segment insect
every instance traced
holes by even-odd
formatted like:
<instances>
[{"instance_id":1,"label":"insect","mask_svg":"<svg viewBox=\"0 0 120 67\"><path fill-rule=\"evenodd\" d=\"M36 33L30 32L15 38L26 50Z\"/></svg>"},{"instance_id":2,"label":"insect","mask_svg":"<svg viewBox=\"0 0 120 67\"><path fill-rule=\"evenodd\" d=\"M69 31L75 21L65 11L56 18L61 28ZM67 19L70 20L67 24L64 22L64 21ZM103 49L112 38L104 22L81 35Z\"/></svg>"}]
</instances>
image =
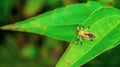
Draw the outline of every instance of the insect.
<instances>
[{"instance_id":1,"label":"insect","mask_svg":"<svg viewBox=\"0 0 120 67\"><path fill-rule=\"evenodd\" d=\"M78 36L77 41L79 37L81 43L82 45L82 40L84 37L84 39L92 41L93 38L95 38L97 37L93 34L87 31L84 31L84 26L82 25L81 29L77 23L76 27L77 25L77 35L78 33L77 38ZM90 28L89 26L88 29Z\"/></svg>"}]
</instances>

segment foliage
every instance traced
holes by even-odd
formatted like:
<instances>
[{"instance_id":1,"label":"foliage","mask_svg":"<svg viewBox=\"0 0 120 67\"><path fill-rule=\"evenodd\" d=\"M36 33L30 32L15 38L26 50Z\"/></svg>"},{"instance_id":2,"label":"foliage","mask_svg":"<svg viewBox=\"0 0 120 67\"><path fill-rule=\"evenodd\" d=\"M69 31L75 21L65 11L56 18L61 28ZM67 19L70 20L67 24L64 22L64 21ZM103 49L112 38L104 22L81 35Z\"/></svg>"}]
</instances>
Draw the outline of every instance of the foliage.
<instances>
[{"instance_id":1,"label":"foliage","mask_svg":"<svg viewBox=\"0 0 120 67\"><path fill-rule=\"evenodd\" d=\"M24 1L20 1L25 3L25 5L23 11L19 13L19 10L18 12L20 16L22 12L24 20L25 18L33 16L40 12L46 12L41 10L45 10L44 8L46 6L48 12L47 12L31 18L25 19L27 20L17 22L13 24L10 24L0 27L1 30L6 30L19 31L21 32L13 32L12 34L9 32L3 32L2 37L5 38L3 42L0 43L5 46L7 47L0 47L2 51L0 53L3 54L0 58L1 60L5 60L5 57L8 57L7 61L14 59L15 62L17 58L22 58L18 61L22 61L22 59L27 60L29 60L29 63L34 62L37 60L34 58L37 58L38 64L37 65L33 64L29 65L38 67L39 66L46 67L51 66L49 67L54 67L56 63L56 67L70 67L87 66L82 64L84 64L106 51L111 49L115 47L120 44L120 35L119 37L120 31L120 21L119 23L120 15L120 11L117 9L109 6L113 6L115 6L116 8L118 2L108 0L106 1L100 0L96 0L96 2L90 1L86 3L82 3L74 4L72 3L77 3L77 1L70 0L69 3L67 0L63 1L64 2L57 0L59 1L52 0L54 1L47 0L45 1L39 0L31 1L28 0ZM78 36L77 38L76 24L78 24L81 29L83 24L84 26L84 31L87 31L87 28L90 26L90 30L89 28L88 31L89 31L97 37L95 38L94 38L92 42L88 40L83 37L81 45L80 40L77 40ZM53 39L63 40L64 41L70 42L69 46L64 54L61 58L60 57L61 55L64 51L66 46L59 46L63 44L63 42L55 40ZM72 4L64 7L60 4L63 3L65 4L63 5ZM55 39L42 37L44 36L48 36L54 38ZM78 0L78 2L85 2L87 1ZM59 8L52 10L51 9L55 8L55 7L62 7L60 8ZM15 2L18 4L19 0ZM60 58L59 62L56 61ZM113 5L109 5L110 2ZM39 42L39 39L43 40ZM49 63L48 60L52 60ZM104 5L108 5L108 6L102 6ZM36 33L34 34L29 34L31 33ZM15 17L14 15L11 17ZM36 4L33 6L31 5ZM114 65L117 66L118 64ZM52 5L51 6L51 7L48 6ZM49 10L51 10L52 11L48 11ZM44 41L45 38L46 41ZM5 49L9 48L8 49L8 50ZM112 62L113 61L109 62L112 63ZM17 61L16 64L18 64ZM86 64L89 65L89 64L90 63ZM55 3L57 4L52 4ZM17 18L20 19L22 18ZM26 32L28 33L23 33ZM36 35L39 34L41 35ZM4 52L5 54L2 53ZM118 62L113 62L116 63Z\"/></svg>"}]
</instances>

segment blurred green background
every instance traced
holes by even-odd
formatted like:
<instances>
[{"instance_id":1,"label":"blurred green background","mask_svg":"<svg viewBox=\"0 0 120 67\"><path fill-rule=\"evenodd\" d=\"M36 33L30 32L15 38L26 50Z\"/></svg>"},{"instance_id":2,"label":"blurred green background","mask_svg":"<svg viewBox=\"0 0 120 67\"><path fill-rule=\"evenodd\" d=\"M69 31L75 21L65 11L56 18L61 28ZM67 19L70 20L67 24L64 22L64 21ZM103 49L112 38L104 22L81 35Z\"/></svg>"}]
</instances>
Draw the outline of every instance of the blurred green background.
<instances>
[{"instance_id":1,"label":"blurred green background","mask_svg":"<svg viewBox=\"0 0 120 67\"><path fill-rule=\"evenodd\" d=\"M62 55L66 49L69 43L67 42L58 40L44 36L36 34L21 32L10 31L6 31L0 30L0 67L55 67L56 64L59 59ZM15 23L15 22L24 20L38 15L54 9L56 8L63 7L67 5L79 3L87 2L87 0L0 0L0 26L11 24ZM120 67L120 45L113 49L106 52L89 62L82 66L83 67ZM112 6L118 9L120 9L120 0L88 0L91 1L95 1L103 5L110 6Z\"/></svg>"}]
</instances>

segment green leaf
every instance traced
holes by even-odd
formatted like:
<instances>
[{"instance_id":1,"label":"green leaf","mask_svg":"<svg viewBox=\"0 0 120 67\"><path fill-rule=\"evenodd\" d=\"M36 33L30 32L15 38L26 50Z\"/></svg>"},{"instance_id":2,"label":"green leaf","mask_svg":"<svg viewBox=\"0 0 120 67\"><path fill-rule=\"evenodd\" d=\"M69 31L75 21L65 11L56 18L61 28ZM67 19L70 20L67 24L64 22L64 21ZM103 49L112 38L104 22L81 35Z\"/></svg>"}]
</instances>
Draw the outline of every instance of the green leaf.
<instances>
[{"instance_id":1,"label":"green leaf","mask_svg":"<svg viewBox=\"0 0 120 67\"><path fill-rule=\"evenodd\" d=\"M89 41L84 39L82 45L78 42L80 41L75 41L71 42L71 43L68 48L64 55L63 56L60 60L57 65L57 67L77 67L82 65L94 58L100 54L118 45L119 43L120 45L119 39L120 41L120 11L116 9L109 7L102 7L97 9L95 9L97 10L93 12L86 21L85 28L88 28L86 27L91 26L90 30L91 32L91 33L95 34L96 38L92 41L94 42Z\"/></svg>"},{"instance_id":2,"label":"green leaf","mask_svg":"<svg viewBox=\"0 0 120 67\"><path fill-rule=\"evenodd\" d=\"M15 24L13 24L5 26L2 27L3 30L12 30L17 31L28 32L40 34L47 36L53 37L57 39L68 41L71 41L76 34L76 29L75 25L77 24L81 25L88 17L93 11L102 6L94 2L87 2L89 3L85 3L79 4L71 5L61 8L56 9L52 11L50 11L41 15L37 16L33 18L28 19L24 21L18 22Z\"/></svg>"}]
</instances>

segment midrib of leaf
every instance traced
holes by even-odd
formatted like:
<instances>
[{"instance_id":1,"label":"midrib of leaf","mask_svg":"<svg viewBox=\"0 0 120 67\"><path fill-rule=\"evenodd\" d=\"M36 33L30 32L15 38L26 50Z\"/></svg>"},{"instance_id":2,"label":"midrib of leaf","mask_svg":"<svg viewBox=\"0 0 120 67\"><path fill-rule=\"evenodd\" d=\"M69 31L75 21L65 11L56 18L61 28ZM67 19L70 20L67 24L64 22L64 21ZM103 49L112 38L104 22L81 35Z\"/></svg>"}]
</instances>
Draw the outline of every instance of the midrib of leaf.
<instances>
[{"instance_id":1,"label":"midrib of leaf","mask_svg":"<svg viewBox=\"0 0 120 67\"><path fill-rule=\"evenodd\" d=\"M84 24L86 24L89 19L90 18L91 18L94 13L103 8L103 6L100 7L96 9L90 14L86 20L85 22L84 20Z\"/></svg>"},{"instance_id":2,"label":"midrib of leaf","mask_svg":"<svg viewBox=\"0 0 120 67\"><path fill-rule=\"evenodd\" d=\"M79 59L81 58L86 54L99 43L102 39L112 31L119 23L118 23L114 25L112 29L110 29L110 31L106 32L106 34L102 36L104 37L100 37L102 38L98 40L93 47L89 48ZM113 14L112 16L108 16L101 19L95 22L94 24L103 19L106 18L114 16ZM93 58L99 55L99 54L93 57ZM86 64L88 60L89 61L88 59L86 62ZM103 53L105 51L104 49ZM118 17L120 18L119 15ZM85 63L81 64L82 65ZM76 64L72 65L73 66ZM116 14L116 16L117 16L117 15ZM107 49L106 48L106 50L107 50ZM101 53L102 53L102 52L101 51ZM91 57L91 59L92 59L92 58Z\"/></svg>"}]
</instances>

